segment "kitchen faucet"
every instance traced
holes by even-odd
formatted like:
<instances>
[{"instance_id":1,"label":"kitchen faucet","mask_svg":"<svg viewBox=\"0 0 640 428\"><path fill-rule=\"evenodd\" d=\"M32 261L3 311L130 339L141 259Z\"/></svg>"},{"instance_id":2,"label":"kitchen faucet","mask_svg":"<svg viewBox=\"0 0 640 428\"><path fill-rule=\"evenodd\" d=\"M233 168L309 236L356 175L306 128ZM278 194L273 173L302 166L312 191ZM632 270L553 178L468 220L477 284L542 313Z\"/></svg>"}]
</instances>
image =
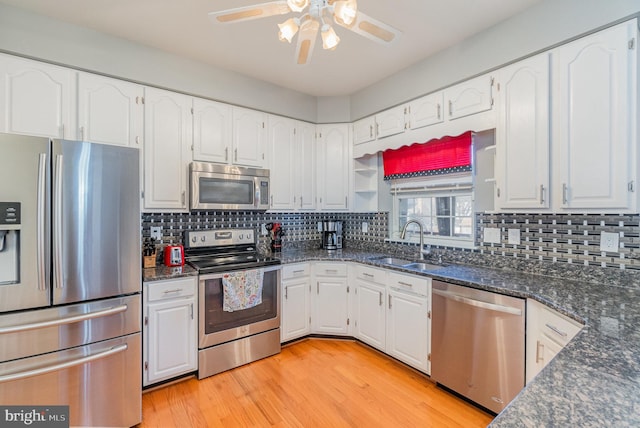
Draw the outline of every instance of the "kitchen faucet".
<instances>
[{"instance_id":1,"label":"kitchen faucet","mask_svg":"<svg viewBox=\"0 0 640 428\"><path fill-rule=\"evenodd\" d=\"M418 221L413 219L406 222L402 230L400 238L405 240L406 231L409 224L414 223L418 225L419 227L420 232L419 239L419 258L420 260L424 260L425 251L423 250L424 244L423 224ZM429 251L426 252L429 253Z\"/></svg>"}]
</instances>

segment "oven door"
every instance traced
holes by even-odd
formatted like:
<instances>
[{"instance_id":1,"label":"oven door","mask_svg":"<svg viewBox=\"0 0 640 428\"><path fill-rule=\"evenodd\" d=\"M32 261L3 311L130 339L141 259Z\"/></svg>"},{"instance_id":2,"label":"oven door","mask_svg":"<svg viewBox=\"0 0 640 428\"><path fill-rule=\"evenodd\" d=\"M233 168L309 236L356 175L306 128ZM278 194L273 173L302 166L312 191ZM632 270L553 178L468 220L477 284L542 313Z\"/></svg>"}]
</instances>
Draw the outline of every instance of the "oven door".
<instances>
[{"instance_id":1,"label":"oven door","mask_svg":"<svg viewBox=\"0 0 640 428\"><path fill-rule=\"evenodd\" d=\"M199 275L199 348L202 349L237 339L278 328L280 324L280 302L279 295L281 276L281 265L263 268L264 274L262 288L262 303L250 308L231 312L223 310L224 294L222 279L227 272Z\"/></svg>"}]
</instances>

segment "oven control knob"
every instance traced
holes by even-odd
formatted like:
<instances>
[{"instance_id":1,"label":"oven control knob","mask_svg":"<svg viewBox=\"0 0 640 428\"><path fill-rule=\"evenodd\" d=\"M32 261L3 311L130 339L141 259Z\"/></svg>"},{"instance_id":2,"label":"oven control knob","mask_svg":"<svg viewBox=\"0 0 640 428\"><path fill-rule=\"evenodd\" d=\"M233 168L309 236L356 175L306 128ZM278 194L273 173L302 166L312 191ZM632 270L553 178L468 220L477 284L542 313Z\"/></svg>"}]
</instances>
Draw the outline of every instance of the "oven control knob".
<instances>
[{"instance_id":1,"label":"oven control knob","mask_svg":"<svg viewBox=\"0 0 640 428\"><path fill-rule=\"evenodd\" d=\"M247 234L247 240L253 240L252 234L253 233L249 232Z\"/></svg>"},{"instance_id":2,"label":"oven control knob","mask_svg":"<svg viewBox=\"0 0 640 428\"><path fill-rule=\"evenodd\" d=\"M238 237L240 242L241 241L244 239L244 235L241 233L241 235L240 233Z\"/></svg>"},{"instance_id":3,"label":"oven control knob","mask_svg":"<svg viewBox=\"0 0 640 428\"><path fill-rule=\"evenodd\" d=\"M206 240L206 236L204 235L202 236L201 237L201 242L205 242Z\"/></svg>"},{"instance_id":4,"label":"oven control knob","mask_svg":"<svg viewBox=\"0 0 640 428\"><path fill-rule=\"evenodd\" d=\"M195 237L194 235L191 240L193 243L196 243L197 239L196 235Z\"/></svg>"}]
</instances>

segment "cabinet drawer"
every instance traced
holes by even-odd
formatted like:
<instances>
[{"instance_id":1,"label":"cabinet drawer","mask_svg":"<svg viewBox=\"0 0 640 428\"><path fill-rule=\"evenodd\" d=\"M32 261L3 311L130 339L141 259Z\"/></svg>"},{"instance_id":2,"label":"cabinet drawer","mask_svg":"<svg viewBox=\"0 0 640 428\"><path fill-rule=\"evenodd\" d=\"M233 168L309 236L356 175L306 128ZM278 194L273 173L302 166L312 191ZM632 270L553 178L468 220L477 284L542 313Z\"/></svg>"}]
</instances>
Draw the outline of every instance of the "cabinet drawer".
<instances>
[{"instance_id":1,"label":"cabinet drawer","mask_svg":"<svg viewBox=\"0 0 640 428\"><path fill-rule=\"evenodd\" d=\"M347 273L347 268L346 264L340 263L317 263L315 266L315 274L321 276L337 276L346 277Z\"/></svg>"},{"instance_id":2,"label":"cabinet drawer","mask_svg":"<svg viewBox=\"0 0 640 428\"><path fill-rule=\"evenodd\" d=\"M310 267L308 263L304 263L302 264L283 265L282 270L282 278L283 280L301 277L310 276Z\"/></svg>"},{"instance_id":3,"label":"cabinet drawer","mask_svg":"<svg viewBox=\"0 0 640 428\"><path fill-rule=\"evenodd\" d=\"M421 295L428 295L429 287L432 278L400 274L389 272L388 285L397 289L407 291Z\"/></svg>"},{"instance_id":4,"label":"cabinet drawer","mask_svg":"<svg viewBox=\"0 0 640 428\"><path fill-rule=\"evenodd\" d=\"M355 272L356 277L365 281L379 284L386 285L387 277L387 272L381 269L380 269L359 265L354 266Z\"/></svg>"},{"instance_id":5,"label":"cabinet drawer","mask_svg":"<svg viewBox=\"0 0 640 428\"><path fill-rule=\"evenodd\" d=\"M167 299L192 296L196 294L196 277L186 278L173 280L153 282L147 283L147 291L146 301L150 302Z\"/></svg>"},{"instance_id":6,"label":"cabinet drawer","mask_svg":"<svg viewBox=\"0 0 640 428\"><path fill-rule=\"evenodd\" d=\"M577 322L566 317L548 308L544 307L540 314L540 328L544 335L561 345L565 345L581 330L582 325Z\"/></svg>"}]
</instances>

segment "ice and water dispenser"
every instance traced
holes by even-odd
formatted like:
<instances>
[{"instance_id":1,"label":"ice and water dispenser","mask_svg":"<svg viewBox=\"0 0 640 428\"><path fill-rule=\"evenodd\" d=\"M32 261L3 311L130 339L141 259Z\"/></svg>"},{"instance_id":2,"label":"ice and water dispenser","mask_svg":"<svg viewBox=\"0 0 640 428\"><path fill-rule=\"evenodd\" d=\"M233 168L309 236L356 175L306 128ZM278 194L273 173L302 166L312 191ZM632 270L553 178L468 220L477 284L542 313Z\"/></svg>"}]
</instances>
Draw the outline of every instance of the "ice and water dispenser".
<instances>
[{"instance_id":1,"label":"ice and water dispenser","mask_svg":"<svg viewBox=\"0 0 640 428\"><path fill-rule=\"evenodd\" d=\"M20 215L20 203L16 202L0 202L0 285L7 285L19 283L19 264L20 230L21 226Z\"/></svg>"}]
</instances>

